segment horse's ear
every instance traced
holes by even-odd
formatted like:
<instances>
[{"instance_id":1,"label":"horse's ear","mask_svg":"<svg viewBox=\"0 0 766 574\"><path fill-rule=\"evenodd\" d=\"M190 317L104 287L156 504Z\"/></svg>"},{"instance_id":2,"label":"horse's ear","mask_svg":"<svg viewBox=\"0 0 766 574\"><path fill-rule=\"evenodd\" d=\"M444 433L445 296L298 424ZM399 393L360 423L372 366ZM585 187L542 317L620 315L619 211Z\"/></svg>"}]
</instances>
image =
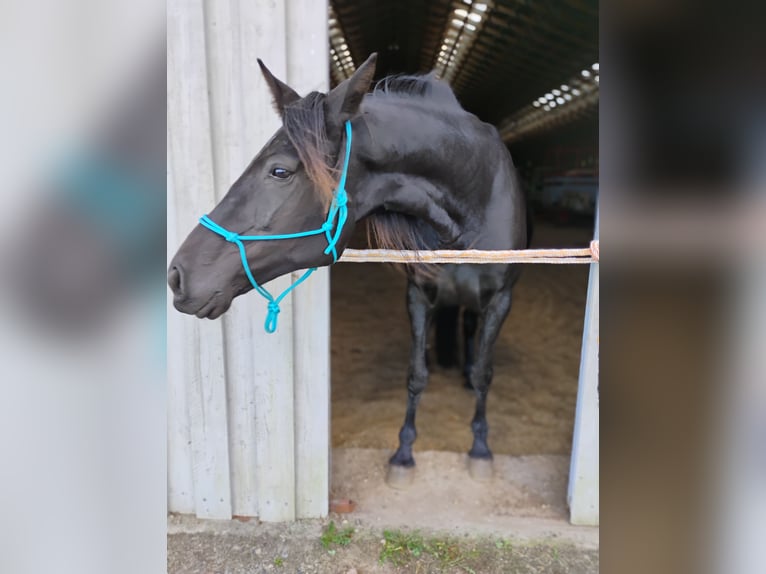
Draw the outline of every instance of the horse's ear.
<instances>
[{"instance_id":1,"label":"horse's ear","mask_svg":"<svg viewBox=\"0 0 766 574\"><path fill-rule=\"evenodd\" d=\"M281 118L283 116L285 107L292 103L301 99L299 95L291 88L275 77L260 59L257 59L260 68L273 96L273 103L276 110Z\"/></svg>"},{"instance_id":2,"label":"horse's ear","mask_svg":"<svg viewBox=\"0 0 766 574\"><path fill-rule=\"evenodd\" d=\"M355 72L352 76L340 84L328 94L327 99L328 110L331 118L341 124L355 115L358 111L364 96L367 92L375 74L377 54L373 53L368 58Z\"/></svg>"}]
</instances>

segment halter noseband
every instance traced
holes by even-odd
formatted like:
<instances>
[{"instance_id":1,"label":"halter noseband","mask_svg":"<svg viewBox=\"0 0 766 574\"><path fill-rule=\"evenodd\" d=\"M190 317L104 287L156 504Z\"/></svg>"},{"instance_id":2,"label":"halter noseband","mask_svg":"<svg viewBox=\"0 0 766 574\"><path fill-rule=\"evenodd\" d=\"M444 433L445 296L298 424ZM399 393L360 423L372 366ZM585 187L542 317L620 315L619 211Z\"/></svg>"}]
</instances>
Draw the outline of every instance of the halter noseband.
<instances>
[{"instance_id":1,"label":"halter noseband","mask_svg":"<svg viewBox=\"0 0 766 574\"><path fill-rule=\"evenodd\" d=\"M336 245L340 237L347 218L347 194L345 188L351 150L352 132L350 121L345 122L346 139L345 154L341 176L325 222L320 228L308 231L277 235L244 236L228 230L213 221L206 215L200 218L200 224L237 246L239 250L243 267L246 275L255 290L268 301L268 310L264 326L266 333L276 332L281 301L294 289L311 275L315 271L316 267L309 269L298 279L275 298L263 287L257 284L250 269L243 241L261 241L299 238L325 234L328 245L323 254L332 254L334 264L338 258Z\"/></svg>"}]
</instances>

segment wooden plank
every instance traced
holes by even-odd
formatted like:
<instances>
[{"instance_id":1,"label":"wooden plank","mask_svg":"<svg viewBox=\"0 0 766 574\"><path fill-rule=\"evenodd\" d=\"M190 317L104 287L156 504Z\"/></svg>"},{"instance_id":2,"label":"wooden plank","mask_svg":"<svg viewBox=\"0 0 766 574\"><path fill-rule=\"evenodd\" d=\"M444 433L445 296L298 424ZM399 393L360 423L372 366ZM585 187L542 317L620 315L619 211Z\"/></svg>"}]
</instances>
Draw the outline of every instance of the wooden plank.
<instances>
[{"instance_id":1,"label":"wooden plank","mask_svg":"<svg viewBox=\"0 0 766 574\"><path fill-rule=\"evenodd\" d=\"M191 439L188 414L188 406L183 376L184 350L181 346L181 338L177 336L181 328L177 311L172 307L172 293L167 290L167 331L169 335L167 342L167 444L168 451L167 464L168 511L188 514L193 514L195 509L191 460ZM175 189L172 176L172 169L168 169L167 184L167 230L168 238L175 238L178 234L175 213ZM168 261L173 257L176 240L168 240ZM167 156L170 160L171 156L168 146Z\"/></svg>"},{"instance_id":2,"label":"wooden plank","mask_svg":"<svg viewBox=\"0 0 766 574\"><path fill-rule=\"evenodd\" d=\"M200 214L214 201L214 188L205 46L204 10L202 0L171 0L168 4L168 133L169 157L174 185L183 192L183 198L177 197L171 208L177 215L177 227L182 236L192 228ZM229 518L231 514L225 374L223 355L223 335L220 323L199 321L194 317L179 316L178 321L171 324L181 332L169 332L169 339L177 338L184 353L181 384L185 385L188 397L195 507L197 516L207 518ZM182 237L171 237L175 250Z\"/></svg>"},{"instance_id":3,"label":"wooden plank","mask_svg":"<svg viewBox=\"0 0 766 574\"><path fill-rule=\"evenodd\" d=\"M206 0L205 17L212 146L214 162L215 201L220 201L233 183L246 167L255 151L246 147L247 138L243 126L243 101L246 96L242 88L241 61L243 54L240 29L239 1L212 2ZM258 296L249 295L238 299L236 306L221 319L224 328L230 464L232 501L232 513L243 516L256 516L258 512L255 433L256 407L253 380L254 356L252 341L255 323L262 310ZM209 211L213 203L205 210Z\"/></svg>"},{"instance_id":4,"label":"wooden plank","mask_svg":"<svg viewBox=\"0 0 766 574\"><path fill-rule=\"evenodd\" d=\"M568 501L570 508L570 523L580 525L599 525L599 519L599 370L599 263L591 264L587 295L580 369L568 492ZM597 212L595 234L595 239L599 238L599 221Z\"/></svg>"},{"instance_id":5,"label":"wooden plank","mask_svg":"<svg viewBox=\"0 0 766 574\"><path fill-rule=\"evenodd\" d=\"M329 365L329 270L325 268L316 271L293 295L294 312L293 333L294 349L296 514L298 518L322 517L327 515L329 508L330 398ZM287 0L287 27L290 31L287 41L287 83L302 95L315 91L327 91L329 87L327 20L327 2L322 0Z\"/></svg>"},{"instance_id":6,"label":"wooden plank","mask_svg":"<svg viewBox=\"0 0 766 574\"><path fill-rule=\"evenodd\" d=\"M237 347L232 346L232 354L248 354L255 358L251 373L255 405L254 441L256 453L254 470L258 491L258 517L264 521L287 521L295 519L295 477L293 383L292 297L288 296L282 303L278 331L270 335L264 332L263 325L266 309L265 302L254 292L238 300L232 310L237 312L252 301L257 310L248 314L252 317L252 333L247 339L243 332ZM256 57L261 57L272 72L282 79L286 79L286 36L284 3L266 0L248 1L238 2L241 44L240 76L242 80L242 124L244 128L243 141L253 157L280 126L280 121L272 106L272 98L258 67ZM292 278L286 276L271 282L266 286L272 293L282 292L290 283Z\"/></svg>"},{"instance_id":7,"label":"wooden plank","mask_svg":"<svg viewBox=\"0 0 766 574\"><path fill-rule=\"evenodd\" d=\"M185 316L181 320L192 324L192 328L187 329L190 341L186 348L191 350L192 356L198 358L197 369L193 371L188 381L194 484L197 517L204 518L229 519L232 515L231 504L228 447L227 408L225 392L225 374L223 354L223 338L220 324Z\"/></svg>"},{"instance_id":8,"label":"wooden plank","mask_svg":"<svg viewBox=\"0 0 766 574\"><path fill-rule=\"evenodd\" d=\"M327 0L287 0L286 5L287 28L291 31L287 38L287 83L301 95L305 95L312 91L326 92L329 88L329 49L327 15L328 11Z\"/></svg>"},{"instance_id":9,"label":"wooden plank","mask_svg":"<svg viewBox=\"0 0 766 574\"><path fill-rule=\"evenodd\" d=\"M298 518L325 517L329 511L330 441L329 320L329 270L325 268L316 271L312 276L312 286L294 295L295 400L296 468L296 514Z\"/></svg>"}]
</instances>

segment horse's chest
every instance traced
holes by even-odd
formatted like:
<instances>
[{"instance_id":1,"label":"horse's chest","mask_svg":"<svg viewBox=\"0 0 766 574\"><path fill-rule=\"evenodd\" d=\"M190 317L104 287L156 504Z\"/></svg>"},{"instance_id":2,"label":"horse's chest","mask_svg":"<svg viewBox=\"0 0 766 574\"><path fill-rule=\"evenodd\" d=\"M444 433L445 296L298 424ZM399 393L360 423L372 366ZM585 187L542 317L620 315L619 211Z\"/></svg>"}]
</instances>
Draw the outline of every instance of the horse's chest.
<instances>
[{"instance_id":1,"label":"horse's chest","mask_svg":"<svg viewBox=\"0 0 766 574\"><path fill-rule=\"evenodd\" d=\"M448 264L442 266L442 270L436 281L436 305L460 305L477 312L481 310L483 297L486 301L487 292L495 292L501 288L503 273L493 265Z\"/></svg>"}]
</instances>

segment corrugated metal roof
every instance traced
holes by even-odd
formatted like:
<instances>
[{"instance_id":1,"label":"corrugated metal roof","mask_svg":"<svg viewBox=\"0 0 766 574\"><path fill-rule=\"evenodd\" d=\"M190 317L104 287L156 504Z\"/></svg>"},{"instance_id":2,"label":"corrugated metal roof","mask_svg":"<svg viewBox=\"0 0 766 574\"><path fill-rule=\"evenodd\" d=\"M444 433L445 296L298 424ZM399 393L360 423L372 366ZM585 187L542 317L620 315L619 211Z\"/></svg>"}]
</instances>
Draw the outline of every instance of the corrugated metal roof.
<instances>
[{"instance_id":1,"label":"corrugated metal roof","mask_svg":"<svg viewBox=\"0 0 766 574\"><path fill-rule=\"evenodd\" d=\"M504 127L504 134L511 142L542 129L549 129L577 118L595 114L598 100L598 0L439 0L332 0L331 38L342 38L353 65L360 63L372 52L378 52L378 75L435 71L451 84L464 107L486 120ZM578 91L589 97L564 99L559 105L556 98L548 109L534 103L574 79L580 79L584 84ZM334 72L333 79L336 83L344 77L344 70ZM342 58L337 52L331 56L336 62ZM584 70L592 74L587 78L580 76ZM524 132L518 132L514 126L524 126Z\"/></svg>"}]
</instances>

